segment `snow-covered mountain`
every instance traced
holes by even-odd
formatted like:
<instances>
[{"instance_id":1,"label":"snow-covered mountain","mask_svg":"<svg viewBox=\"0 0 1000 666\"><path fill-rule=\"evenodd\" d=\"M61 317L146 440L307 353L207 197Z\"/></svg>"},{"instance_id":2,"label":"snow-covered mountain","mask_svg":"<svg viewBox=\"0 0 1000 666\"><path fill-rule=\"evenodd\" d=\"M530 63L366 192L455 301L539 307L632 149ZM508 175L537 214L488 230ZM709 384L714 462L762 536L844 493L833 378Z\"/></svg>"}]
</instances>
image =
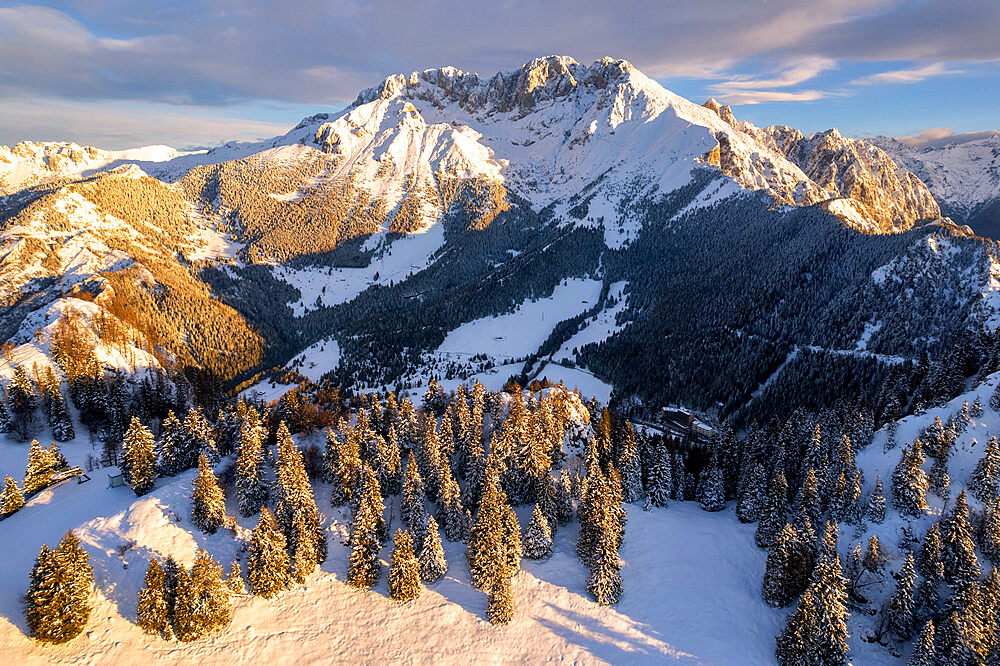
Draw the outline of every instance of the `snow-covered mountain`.
<instances>
[{"instance_id":1,"label":"snow-covered mountain","mask_svg":"<svg viewBox=\"0 0 1000 666\"><path fill-rule=\"evenodd\" d=\"M967 135L918 144L914 144L887 137L878 137L867 140L886 151L899 164L912 172L926 184L946 214L961 224L968 224L978 233L995 238L1000 237L1000 131Z\"/></svg>"},{"instance_id":2,"label":"snow-covered mountain","mask_svg":"<svg viewBox=\"0 0 1000 666\"><path fill-rule=\"evenodd\" d=\"M755 127L712 99L701 106L673 94L623 60L602 59L589 65L552 55L487 78L448 67L389 77L342 111L309 116L283 136L183 154L158 147L115 153L63 144L21 144L0 154L8 195L0 199L1 332L25 345L35 333L29 314L81 293L128 323L136 346L165 361L206 366L233 380L283 365L359 386L420 385L432 374L463 378L482 371L527 377L549 373L587 381L577 363L626 395L661 387L644 399L744 406L797 349L807 346L839 353L864 342L866 354L912 357L950 343L966 328L994 320L993 247L938 218L941 212L922 181L874 146L830 131L807 137L787 126ZM872 277L912 249L952 247L932 277L911 269L897 282ZM662 363L633 369L625 349L665 335ZM921 279L947 303L908 300L907 278ZM682 378L712 358L696 375L725 375L706 395ZM317 366L307 349L337 349ZM720 336L706 353L699 327ZM495 332L491 320L502 316L506 333ZM914 301L922 314L915 324L910 321Z\"/></svg>"}]
</instances>

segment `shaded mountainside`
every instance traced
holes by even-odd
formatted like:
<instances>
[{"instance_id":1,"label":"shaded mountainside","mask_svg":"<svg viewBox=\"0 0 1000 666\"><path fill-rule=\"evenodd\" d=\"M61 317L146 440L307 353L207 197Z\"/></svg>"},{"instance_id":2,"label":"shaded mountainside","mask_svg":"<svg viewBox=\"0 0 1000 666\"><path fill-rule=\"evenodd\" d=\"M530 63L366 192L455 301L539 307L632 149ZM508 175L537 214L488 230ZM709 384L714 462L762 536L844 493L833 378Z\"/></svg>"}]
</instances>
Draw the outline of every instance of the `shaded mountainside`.
<instances>
[{"instance_id":1,"label":"shaded mountainside","mask_svg":"<svg viewBox=\"0 0 1000 666\"><path fill-rule=\"evenodd\" d=\"M13 192L0 200L0 271L4 277L0 328L26 359L43 311L58 319L71 299L92 304L126 328L129 336L108 336L95 313L83 319L99 346L126 345L156 358L158 365L203 367L233 385L252 383L314 345L338 350L322 371L337 385L359 389L424 386L433 374L459 380L487 371L528 379L577 365L614 387L618 398L651 406L678 402L719 414L766 416L778 408L770 394L794 384L798 394L779 409L826 399L820 390L839 380L845 400L870 398L897 368L949 349L969 331L996 328L998 277L995 246L945 221L924 184L880 149L830 131L809 137L783 125L757 129L714 101L698 106L666 90L624 61L605 59L586 66L555 55L485 79L450 67L391 77L340 112L312 115L280 138L187 154L141 153L127 166L128 156L50 144L21 145L0 155L18 167L0 165ZM76 166L56 167L66 150Z\"/></svg>"}]
</instances>

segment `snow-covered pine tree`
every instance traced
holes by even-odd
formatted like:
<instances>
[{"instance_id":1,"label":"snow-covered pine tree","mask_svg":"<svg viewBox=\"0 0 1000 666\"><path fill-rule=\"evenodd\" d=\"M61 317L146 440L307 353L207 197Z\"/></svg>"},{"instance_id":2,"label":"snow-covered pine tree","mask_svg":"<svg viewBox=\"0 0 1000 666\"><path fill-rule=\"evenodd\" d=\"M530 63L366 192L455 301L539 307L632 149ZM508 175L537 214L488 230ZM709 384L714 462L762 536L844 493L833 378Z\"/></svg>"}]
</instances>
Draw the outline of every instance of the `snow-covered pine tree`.
<instances>
[{"instance_id":1,"label":"snow-covered pine tree","mask_svg":"<svg viewBox=\"0 0 1000 666\"><path fill-rule=\"evenodd\" d=\"M748 475L741 485L738 494L736 509L736 514L741 523L751 523L760 519L767 499L767 477L764 465L758 461L752 461L748 464L749 470Z\"/></svg>"},{"instance_id":2,"label":"snow-covered pine tree","mask_svg":"<svg viewBox=\"0 0 1000 666\"><path fill-rule=\"evenodd\" d=\"M504 525L504 514L506 507L506 495L500 487L498 476L494 470L489 470L485 479L481 503L471 530L467 555L473 584L480 589L488 591L492 589L497 579L503 577L506 548L503 537Z\"/></svg>"},{"instance_id":3,"label":"snow-covered pine tree","mask_svg":"<svg viewBox=\"0 0 1000 666\"><path fill-rule=\"evenodd\" d=\"M899 641L906 641L913 635L916 605L915 597L917 578L914 560L912 552L907 552L901 569L896 578L897 583L893 594L886 608L886 617L885 622L886 630Z\"/></svg>"},{"instance_id":4,"label":"snow-covered pine tree","mask_svg":"<svg viewBox=\"0 0 1000 666\"><path fill-rule=\"evenodd\" d=\"M783 471L777 465L771 479L765 504L756 528L755 541L758 547L767 548L772 544L780 531L786 523L787 509L787 483Z\"/></svg>"},{"instance_id":5,"label":"snow-covered pine tree","mask_svg":"<svg viewBox=\"0 0 1000 666\"><path fill-rule=\"evenodd\" d=\"M412 537L404 530L397 530L394 539L394 546L388 580L390 598L396 601L404 602L417 598L422 591L420 583L420 567L413 550Z\"/></svg>"},{"instance_id":6,"label":"snow-covered pine tree","mask_svg":"<svg viewBox=\"0 0 1000 666\"><path fill-rule=\"evenodd\" d=\"M305 538L312 542L306 546L315 553L316 563L324 561L327 553L325 533L322 528L320 516L300 451L292 439L285 424L280 422L277 433L277 453L275 503L275 517L286 538L290 550L294 554L300 546L300 539ZM305 528L299 533L293 532L293 524L297 516L305 523ZM305 560L302 564L311 570Z\"/></svg>"},{"instance_id":7,"label":"snow-covered pine tree","mask_svg":"<svg viewBox=\"0 0 1000 666\"><path fill-rule=\"evenodd\" d=\"M556 510L557 522L561 525L567 524L572 520L573 510L572 484L570 475L568 471L564 469L561 473L558 481L555 487L556 491Z\"/></svg>"},{"instance_id":8,"label":"snow-covered pine tree","mask_svg":"<svg viewBox=\"0 0 1000 666\"><path fill-rule=\"evenodd\" d=\"M44 449L37 440L32 440L29 450L29 456L23 483L23 491L29 494L47 486L52 472L61 466L52 454L52 448Z\"/></svg>"},{"instance_id":9,"label":"snow-covered pine tree","mask_svg":"<svg viewBox=\"0 0 1000 666\"><path fill-rule=\"evenodd\" d=\"M507 625L513 620L514 610L514 603L510 579L501 577L493 582L489 590L487 616L490 622L495 625Z\"/></svg>"},{"instance_id":10,"label":"snow-covered pine tree","mask_svg":"<svg viewBox=\"0 0 1000 666\"><path fill-rule=\"evenodd\" d=\"M875 574L880 573L887 561L887 553L885 547L881 545L876 534L872 534L869 540L863 557L862 564L865 569Z\"/></svg>"},{"instance_id":11,"label":"snow-covered pine tree","mask_svg":"<svg viewBox=\"0 0 1000 666\"><path fill-rule=\"evenodd\" d=\"M775 540L768 552L765 572L762 585L762 597L768 605L779 608L787 605L799 595L805 588L810 572L803 570L806 564L803 560L798 536L793 526L787 523Z\"/></svg>"},{"instance_id":12,"label":"snow-covered pine tree","mask_svg":"<svg viewBox=\"0 0 1000 666\"><path fill-rule=\"evenodd\" d=\"M928 481L926 473L920 468L925 459L922 449L922 442L918 439L904 449L899 462L895 468L892 476L893 498L894 505L899 512L906 516L918 516L927 511L926 494L928 487Z\"/></svg>"},{"instance_id":13,"label":"snow-covered pine tree","mask_svg":"<svg viewBox=\"0 0 1000 666\"><path fill-rule=\"evenodd\" d=\"M588 591L599 605L611 605L619 602L622 592L621 567L614 536L612 532L604 530L599 538L593 564L590 569L587 587Z\"/></svg>"},{"instance_id":14,"label":"snow-covered pine tree","mask_svg":"<svg viewBox=\"0 0 1000 666\"><path fill-rule=\"evenodd\" d=\"M981 602L978 585L973 584L962 588L957 589L944 612L944 617L936 627L934 651L937 664L976 665L984 663L991 642L984 633Z\"/></svg>"},{"instance_id":15,"label":"snow-covered pine tree","mask_svg":"<svg viewBox=\"0 0 1000 666\"><path fill-rule=\"evenodd\" d=\"M246 594L247 590L240 565L238 560L233 560L230 570L225 582L228 590L233 594Z\"/></svg>"},{"instance_id":16,"label":"snow-covered pine tree","mask_svg":"<svg viewBox=\"0 0 1000 666\"><path fill-rule=\"evenodd\" d=\"M1000 384L998 384L993 391L989 400L989 407L995 411L1000 412Z\"/></svg>"},{"instance_id":17,"label":"snow-covered pine tree","mask_svg":"<svg viewBox=\"0 0 1000 666\"><path fill-rule=\"evenodd\" d=\"M997 497L986 509L979 532L980 532L980 538L979 542L982 553L992 564L997 565L1000 561L1000 497Z\"/></svg>"},{"instance_id":18,"label":"snow-covered pine tree","mask_svg":"<svg viewBox=\"0 0 1000 666\"><path fill-rule=\"evenodd\" d=\"M279 530L271 513L267 508L263 506L257 526L254 528L249 549L247 576L251 592L265 598L271 598L288 587L289 577L289 560L287 552L287 543L283 533Z\"/></svg>"},{"instance_id":19,"label":"snow-covered pine tree","mask_svg":"<svg viewBox=\"0 0 1000 666\"><path fill-rule=\"evenodd\" d=\"M908 666L938 666L939 663L935 655L934 640L935 628L932 620L927 620L922 629L919 636L915 642L908 662Z\"/></svg>"},{"instance_id":20,"label":"snow-covered pine tree","mask_svg":"<svg viewBox=\"0 0 1000 666\"><path fill-rule=\"evenodd\" d=\"M430 516L426 528L426 537L419 553L419 568L421 580L427 583L431 583L441 579L447 573L448 567L444 553L437 522Z\"/></svg>"},{"instance_id":21,"label":"snow-covered pine tree","mask_svg":"<svg viewBox=\"0 0 1000 666\"><path fill-rule=\"evenodd\" d=\"M623 427L622 438L617 463L617 467L622 477L622 485L623 501L629 503L636 502L643 498L642 477L642 470L634 430L630 423L626 421Z\"/></svg>"},{"instance_id":22,"label":"snow-covered pine tree","mask_svg":"<svg viewBox=\"0 0 1000 666\"><path fill-rule=\"evenodd\" d=\"M210 465L207 457L203 451L199 456L199 464L198 473L193 482L192 503L192 521L196 527L209 534L214 534L224 523L226 518L225 509L225 497L222 489L219 485Z\"/></svg>"},{"instance_id":23,"label":"snow-covered pine tree","mask_svg":"<svg viewBox=\"0 0 1000 666\"><path fill-rule=\"evenodd\" d=\"M75 438L75 431L65 399L57 386L52 394L52 402L49 412L49 421L55 441L62 442L68 442Z\"/></svg>"},{"instance_id":24,"label":"snow-covered pine tree","mask_svg":"<svg viewBox=\"0 0 1000 666\"><path fill-rule=\"evenodd\" d=\"M939 524L934 522L925 534L923 543L916 557L917 571L926 579L933 582L943 581L944 577L944 567L942 557L943 547Z\"/></svg>"},{"instance_id":25,"label":"snow-covered pine tree","mask_svg":"<svg viewBox=\"0 0 1000 666\"><path fill-rule=\"evenodd\" d=\"M522 549L525 557L536 560L545 559L551 555L553 547L552 535L547 520L536 503L531 520L523 535L522 542Z\"/></svg>"},{"instance_id":26,"label":"snow-covered pine tree","mask_svg":"<svg viewBox=\"0 0 1000 666\"><path fill-rule=\"evenodd\" d=\"M167 416L161 424L162 434L157 446L158 472L161 476L173 476L183 470L181 457L182 453L181 449L182 445L183 427L181 422L172 411L168 411Z\"/></svg>"},{"instance_id":27,"label":"snow-covered pine tree","mask_svg":"<svg viewBox=\"0 0 1000 666\"><path fill-rule=\"evenodd\" d=\"M89 600L93 577L87 554L74 534L69 530L54 551L43 544L31 573L29 588L24 598L25 617L30 636L41 642L56 644L64 643L76 637L83 631L91 612Z\"/></svg>"},{"instance_id":28,"label":"snow-covered pine tree","mask_svg":"<svg viewBox=\"0 0 1000 666\"><path fill-rule=\"evenodd\" d=\"M237 496L241 515L247 517L257 514L268 499L268 489L264 474L264 465L265 459L262 442L252 425L245 422L241 427L235 468L236 478Z\"/></svg>"},{"instance_id":29,"label":"snow-covered pine tree","mask_svg":"<svg viewBox=\"0 0 1000 666\"><path fill-rule=\"evenodd\" d=\"M142 425L137 417L132 417L130 425L122 441L122 459L121 470L125 480L130 485L137 496L141 496L152 490L155 482L156 472L155 455L154 451L155 441L149 429Z\"/></svg>"},{"instance_id":30,"label":"snow-covered pine tree","mask_svg":"<svg viewBox=\"0 0 1000 666\"><path fill-rule=\"evenodd\" d=\"M179 445L180 451L179 460L182 470L190 469L197 465L199 453L205 452L211 462L218 463L219 455L212 435L212 431L201 408L191 408L183 420Z\"/></svg>"},{"instance_id":31,"label":"snow-covered pine tree","mask_svg":"<svg viewBox=\"0 0 1000 666\"><path fill-rule=\"evenodd\" d=\"M314 571L319 562L318 554L315 547L316 540L315 528L308 516L305 512L299 512L294 515L289 544L291 567L290 573L293 580L300 584L304 583L308 575Z\"/></svg>"},{"instance_id":32,"label":"snow-covered pine tree","mask_svg":"<svg viewBox=\"0 0 1000 666\"><path fill-rule=\"evenodd\" d=\"M867 518L876 524L880 524L885 520L886 512L886 504L881 477L877 477L875 487L869 499L867 510Z\"/></svg>"},{"instance_id":33,"label":"snow-covered pine tree","mask_svg":"<svg viewBox=\"0 0 1000 666\"><path fill-rule=\"evenodd\" d=\"M969 409L969 416L973 419L977 419L982 417L983 413L983 408L979 397L977 396L973 403Z\"/></svg>"},{"instance_id":34,"label":"snow-covered pine tree","mask_svg":"<svg viewBox=\"0 0 1000 666\"><path fill-rule=\"evenodd\" d=\"M847 596L838 558L824 556L817 565L812 582L803 594L795 611L789 618L784 630L777 640L776 656L780 665L814 664L828 666L846 666L848 662L848 634L847 621L849 614L844 603Z\"/></svg>"},{"instance_id":35,"label":"snow-covered pine tree","mask_svg":"<svg viewBox=\"0 0 1000 666\"><path fill-rule=\"evenodd\" d=\"M414 539L415 544L418 549L422 547L425 535L423 531L427 522L427 513L424 503L424 484L412 451L409 454L405 471L400 509L403 523Z\"/></svg>"},{"instance_id":36,"label":"snow-covered pine tree","mask_svg":"<svg viewBox=\"0 0 1000 666\"><path fill-rule=\"evenodd\" d=\"M380 541L378 535L377 519L368 503L361 504L352 521L350 544L351 548L347 581L352 586L358 588L371 588L377 583L380 576L381 567L378 556L380 548Z\"/></svg>"},{"instance_id":37,"label":"snow-covered pine tree","mask_svg":"<svg viewBox=\"0 0 1000 666\"><path fill-rule=\"evenodd\" d=\"M811 468L807 470L795 499L793 510L797 515L803 513L808 517L811 524L814 526L821 524L820 486L816 471Z\"/></svg>"},{"instance_id":38,"label":"snow-covered pine tree","mask_svg":"<svg viewBox=\"0 0 1000 666\"><path fill-rule=\"evenodd\" d=\"M137 611L137 626L147 634L158 635L165 639L169 640L173 635L169 617L169 611L164 584L164 573L156 557L150 559L145 577L143 589L139 591Z\"/></svg>"},{"instance_id":39,"label":"snow-covered pine tree","mask_svg":"<svg viewBox=\"0 0 1000 666\"><path fill-rule=\"evenodd\" d=\"M986 504L991 503L1000 493L1000 441L994 436L990 436L985 445L984 455L978 462L971 475L969 489L975 498Z\"/></svg>"},{"instance_id":40,"label":"snow-covered pine tree","mask_svg":"<svg viewBox=\"0 0 1000 666\"><path fill-rule=\"evenodd\" d=\"M975 554L975 547L972 535L972 528L969 522L969 512L964 489L958 496L952 509L942 521L941 529L942 547L942 563L946 582L956 591L975 585L982 572ZM939 629L943 630L943 624Z\"/></svg>"},{"instance_id":41,"label":"snow-covered pine tree","mask_svg":"<svg viewBox=\"0 0 1000 666\"><path fill-rule=\"evenodd\" d=\"M9 516L22 508L25 503L23 495L16 482L13 478L7 475L5 479L4 489L0 495L0 516Z\"/></svg>"},{"instance_id":42,"label":"snow-covered pine tree","mask_svg":"<svg viewBox=\"0 0 1000 666\"><path fill-rule=\"evenodd\" d=\"M726 507L723 473L719 464L718 453L713 451L707 466L702 471L698 489L698 500L703 510L712 512L721 511Z\"/></svg>"},{"instance_id":43,"label":"snow-covered pine tree","mask_svg":"<svg viewBox=\"0 0 1000 666\"><path fill-rule=\"evenodd\" d=\"M650 464L647 482L647 495L652 506L659 507L664 507L668 505L673 483L670 455L664 444L653 449L653 459Z\"/></svg>"}]
</instances>

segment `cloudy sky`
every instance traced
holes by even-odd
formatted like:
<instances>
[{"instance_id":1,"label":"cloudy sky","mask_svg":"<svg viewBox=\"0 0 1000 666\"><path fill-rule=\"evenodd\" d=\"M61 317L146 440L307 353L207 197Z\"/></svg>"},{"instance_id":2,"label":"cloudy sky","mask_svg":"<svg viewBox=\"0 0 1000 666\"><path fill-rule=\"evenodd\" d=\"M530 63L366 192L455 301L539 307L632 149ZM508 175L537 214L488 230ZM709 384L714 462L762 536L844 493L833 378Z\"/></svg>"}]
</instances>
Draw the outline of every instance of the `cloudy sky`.
<instances>
[{"instance_id":1,"label":"cloudy sky","mask_svg":"<svg viewBox=\"0 0 1000 666\"><path fill-rule=\"evenodd\" d=\"M607 55L628 60L670 89L699 103L711 95L733 105L737 116L760 124L785 123L810 132L835 126L850 135L885 134L933 139L951 134L1000 129L1000 4L997 0L655 0L646 2L578 0L459 2L412 0L406 2L207 0L89 0L11 5L0 0L0 145L26 139L75 141L114 149L147 144L200 145L283 133L303 116L349 103L361 88L376 84L389 74L446 65L484 74L519 66L534 56L558 53L586 62Z\"/></svg>"}]
</instances>

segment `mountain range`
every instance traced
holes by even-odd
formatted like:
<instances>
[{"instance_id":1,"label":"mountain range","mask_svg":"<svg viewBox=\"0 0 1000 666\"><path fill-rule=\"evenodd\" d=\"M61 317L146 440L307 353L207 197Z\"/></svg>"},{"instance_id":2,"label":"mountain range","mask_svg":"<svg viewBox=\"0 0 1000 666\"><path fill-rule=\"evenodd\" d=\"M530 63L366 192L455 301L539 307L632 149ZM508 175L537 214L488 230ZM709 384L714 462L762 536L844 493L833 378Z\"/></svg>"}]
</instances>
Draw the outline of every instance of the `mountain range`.
<instances>
[{"instance_id":1,"label":"mountain range","mask_svg":"<svg viewBox=\"0 0 1000 666\"><path fill-rule=\"evenodd\" d=\"M834 129L808 136L787 126L755 127L713 99L700 106L672 93L623 60L603 59L587 65L553 55L487 78L448 67L389 77L340 112L311 115L279 138L186 152L160 146L117 152L60 143L22 143L0 152L0 337L12 343L2 374L19 365L52 363L55 334L68 316L92 337L100 363L133 375L156 369L197 367L245 391L325 379L356 390L423 387L432 376L461 380L486 373L526 381L542 377L606 384L622 403L650 407L678 403L721 417L767 418L799 406L822 407L833 388L841 401L873 400L886 410L906 368L915 367L1000 323L1000 272L996 243L973 232L990 233L997 200L997 138L919 151L890 139L851 140Z\"/></svg>"}]
</instances>

